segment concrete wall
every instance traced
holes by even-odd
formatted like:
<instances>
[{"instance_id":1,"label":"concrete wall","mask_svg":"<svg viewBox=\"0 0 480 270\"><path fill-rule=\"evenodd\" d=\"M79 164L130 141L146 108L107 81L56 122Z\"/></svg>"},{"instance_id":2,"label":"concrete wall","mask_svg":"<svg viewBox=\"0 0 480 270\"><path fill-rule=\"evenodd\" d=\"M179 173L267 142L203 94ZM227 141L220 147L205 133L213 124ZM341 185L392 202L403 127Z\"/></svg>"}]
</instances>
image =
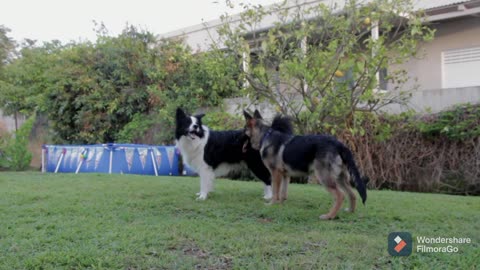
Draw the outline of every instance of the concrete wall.
<instances>
[{"instance_id":1,"label":"concrete wall","mask_svg":"<svg viewBox=\"0 0 480 270\"><path fill-rule=\"evenodd\" d=\"M2 110L0 110L0 131L9 131L7 132L15 131L15 120L13 116L10 116L4 115ZM17 123L19 128L24 122L25 120L25 117L19 114L18 113L17 119Z\"/></svg>"},{"instance_id":2,"label":"concrete wall","mask_svg":"<svg viewBox=\"0 0 480 270\"><path fill-rule=\"evenodd\" d=\"M268 119L273 119L276 113L274 106L267 102L264 102L254 105L250 99L241 97L237 97L239 98L234 98L224 99L224 107L227 113L234 115L243 115L243 110L246 109L252 112L256 109L258 109L262 115L263 118Z\"/></svg>"},{"instance_id":3,"label":"concrete wall","mask_svg":"<svg viewBox=\"0 0 480 270\"><path fill-rule=\"evenodd\" d=\"M393 104L385 107L382 110L389 113L397 114L412 109L421 114L426 113L434 113L451 108L456 105L466 103L476 104L480 103L480 86L476 87L455 88L441 89L433 89L413 92L410 100L406 106L402 106L397 104ZM274 106L266 102L255 105L248 98L232 98L224 100L224 107L229 114L236 115L242 115L242 110L246 108L252 111L257 108L266 119L272 119L276 113Z\"/></svg>"},{"instance_id":4,"label":"concrete wall","mask_svg":"<svg viewBox=\"0 0 480 270\"><path fill-rule=\"evenodd\" d=\"M413 92L408 106L390 105L385 108L385 111L392 113L399 113L407 110L412 109L419 113L425 113L430 112L435 113L452 107L455 105L463 103L469 103L476 104L480 103L480 86L476 87L455 88L439 89L433 89Z\"/></svg>"}]
</instances>

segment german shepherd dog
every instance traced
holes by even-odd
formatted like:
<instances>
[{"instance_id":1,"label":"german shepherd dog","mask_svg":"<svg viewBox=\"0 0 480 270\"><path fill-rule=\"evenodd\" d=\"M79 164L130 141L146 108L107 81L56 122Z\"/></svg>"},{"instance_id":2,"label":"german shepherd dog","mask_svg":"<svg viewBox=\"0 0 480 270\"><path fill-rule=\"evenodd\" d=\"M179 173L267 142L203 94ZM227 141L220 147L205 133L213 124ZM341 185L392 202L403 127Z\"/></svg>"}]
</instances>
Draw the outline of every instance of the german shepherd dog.
<instances>
[{"instance_id":1,"label":"german shepherd dog","mask_svg":"<svg viewBox=\"0 0 480 270\"><path fill-rule=\"evenodd\" d=\"M259 150L264 163L272 175L273 187L272 203L283 202L287 197L287 187L291 176L314 176L319 184L325 185L327 190L333 195L335 202L328 213L320 216L320 219L331 219L335 218L344 200L344 192L349 196L350 206L347 211L354 212L356 205L356 197L350 186L350 177L352 177L364 204L367 197L366 187L355 164L351 151L343 144L332 136L318 135L294 136L291 121L288 117L276 116L270 127L263 119L257 109L252 117L248 112L244 111L246 122L245 133L249 137L252 148Z\"/></svg>"}]
</instances>

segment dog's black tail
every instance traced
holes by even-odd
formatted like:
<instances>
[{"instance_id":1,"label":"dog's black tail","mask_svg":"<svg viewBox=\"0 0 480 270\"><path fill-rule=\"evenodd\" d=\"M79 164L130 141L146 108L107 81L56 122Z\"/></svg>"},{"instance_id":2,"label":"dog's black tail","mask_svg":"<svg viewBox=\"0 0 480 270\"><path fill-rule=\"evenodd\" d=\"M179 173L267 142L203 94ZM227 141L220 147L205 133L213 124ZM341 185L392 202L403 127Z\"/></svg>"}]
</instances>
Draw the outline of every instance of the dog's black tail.
<instances>
[{"instance_id":1,"label":"dog's black tail","mask_svg":"<svg viewBox=\"0 0 480 270\"><path fill-rule=\"evenodd\" d=\"M367 194L366 185L364 181L361 177L358 169L355 163L352 152L344 145L340 144L339 148L339 152L342 159L347 166L348 169L355 182L355 186L359 194L362 199L362 202L364 205L367 198Z\"/></svg>"}]
</instances>

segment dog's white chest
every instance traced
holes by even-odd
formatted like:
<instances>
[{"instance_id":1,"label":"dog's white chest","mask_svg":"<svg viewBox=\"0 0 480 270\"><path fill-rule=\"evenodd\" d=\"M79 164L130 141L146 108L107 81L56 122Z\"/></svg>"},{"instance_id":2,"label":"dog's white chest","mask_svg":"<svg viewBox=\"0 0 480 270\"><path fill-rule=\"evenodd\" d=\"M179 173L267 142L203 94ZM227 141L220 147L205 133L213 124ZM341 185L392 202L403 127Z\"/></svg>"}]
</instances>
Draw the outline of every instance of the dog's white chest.
<instances>
[{"instance_id":1,"label":"dog's white chest","mask_svg":"<svg viewBox=\"0 0 480 270\"><path fill-rule=\"evenodd\" d=\"M204 148L193 141L189 138L182 136L177 142L177 146L179 149L181 153L183 161L189 166L196 170L200 168L201 163L203 162Z\"/></svg>"},{"instance_id":2,"label":"dog's white chest","mask_svg":"<svg viewBox=\"0 0 480 270\"><path fill-rule=\"evenodd\" d=\"M204 167L207 166L204 160L204 151L205 145L208 139L208 131L203 138L198 138L193 139L189 137L183 136L177 141L177 146L181 153L183 161L189 166L193 169L197 171L197 172Z\"/></svg>"}]
</instances>

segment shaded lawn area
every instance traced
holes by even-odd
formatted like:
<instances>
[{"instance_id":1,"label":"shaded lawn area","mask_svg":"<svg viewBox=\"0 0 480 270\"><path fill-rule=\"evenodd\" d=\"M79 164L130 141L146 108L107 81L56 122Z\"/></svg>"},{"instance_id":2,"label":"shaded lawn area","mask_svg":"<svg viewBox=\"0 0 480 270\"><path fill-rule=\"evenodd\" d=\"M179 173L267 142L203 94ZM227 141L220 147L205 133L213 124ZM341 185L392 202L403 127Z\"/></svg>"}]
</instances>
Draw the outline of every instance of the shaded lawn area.
<instances>
[{"instance_id":1,"label":"shaded lawn area","mask_svg":"<svg viewBox=\"0 0 480 270\"><path fill-rule=\"evenodd\" d=\"M387 268L453 268L474 269L480 267L480 197L470 197L386 191L369 191L366 207L360 204L355 214L341 212L338 219L331 221L320 221L317 216L328 211L332 203L330 195L318 185L290 185L288 201L283 205L267 206L262 199L263 185L259 182L248 182L217 180L215 191L206 202L195 201L195 194L199 188L198 178L137 176L130 175L11 173L1 172L0 180L0 269L50 269L54 268L131 269L191 269L198 268L221 269L285 269L352 268L356 269ZM391 257L387 251L387 235L396 231L406 231L415 236L442 237L470 237L473 243L459 246L459 253L414 253L407 257Z\"/></svg>"}]
</instances>

